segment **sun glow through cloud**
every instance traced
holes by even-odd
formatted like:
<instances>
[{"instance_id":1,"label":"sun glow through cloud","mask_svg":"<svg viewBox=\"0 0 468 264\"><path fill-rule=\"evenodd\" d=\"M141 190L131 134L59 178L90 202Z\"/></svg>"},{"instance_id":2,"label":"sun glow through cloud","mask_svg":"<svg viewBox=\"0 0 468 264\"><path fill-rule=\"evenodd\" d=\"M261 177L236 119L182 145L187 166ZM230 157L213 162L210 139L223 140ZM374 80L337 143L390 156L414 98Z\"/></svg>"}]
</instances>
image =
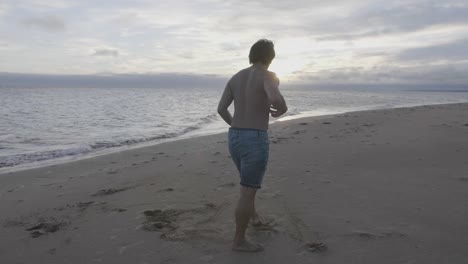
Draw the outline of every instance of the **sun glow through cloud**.
<instances>
[{"instance_id":1,"label":"sun glow through cloud","mask_svg":"<svg viewBox=\"0 0 468 264\"><path fill-rule=\"evenodd\" d=\"M275 59L272 63L269 69L277 74L277 75L280 79L281 80L294 80L294 74L303 70L307 62L305 59L294 57L296 58L293 58Z\"/></svg>"},{"instance_id":2,"label":"sun glow through cloud","mask_svg":"<svg viewBox=\"0 0 468 264\"><path fill-rule=\"evenodd\" d=\"M306 66L311 63L311 56L313 45L311 45L314 41L310 39L303 37L297 37L293 38L282 38L274 40L275 45L275 49L277 56L273 61L270 67L270 70L276 73L281 80L294 81L296 73L306 70Z\"/></svg>"}]
</instances>

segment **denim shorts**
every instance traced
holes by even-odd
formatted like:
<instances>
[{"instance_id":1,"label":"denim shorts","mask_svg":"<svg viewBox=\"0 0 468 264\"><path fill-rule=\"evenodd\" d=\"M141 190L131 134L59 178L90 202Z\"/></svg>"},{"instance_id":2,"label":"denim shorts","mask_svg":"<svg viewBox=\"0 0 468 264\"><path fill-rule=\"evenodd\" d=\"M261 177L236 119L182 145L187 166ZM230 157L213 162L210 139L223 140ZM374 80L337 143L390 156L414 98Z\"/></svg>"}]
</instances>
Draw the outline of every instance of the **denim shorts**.
<instances>
[{"instance_id":1,"label":"denim shorts","mask_svg":"<svg viewBox=\"0 0 468 264\"><path fill-rule=\"evenodd\" d=\"M243 186L257 189L261 188L262 181L266 170L269 156L269 143L268 132L254 129L234 128L230 128L228 134L229 150L232 158L240 174L240 184Z\"/></svg>"}]
</instances>

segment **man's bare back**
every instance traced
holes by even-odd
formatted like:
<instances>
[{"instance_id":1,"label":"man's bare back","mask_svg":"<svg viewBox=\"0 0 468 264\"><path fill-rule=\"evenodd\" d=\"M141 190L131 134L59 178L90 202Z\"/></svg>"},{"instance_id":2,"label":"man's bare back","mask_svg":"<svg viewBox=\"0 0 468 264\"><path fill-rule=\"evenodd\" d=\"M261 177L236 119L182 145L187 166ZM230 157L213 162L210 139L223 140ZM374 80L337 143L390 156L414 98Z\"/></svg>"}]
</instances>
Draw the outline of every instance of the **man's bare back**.
<instances>
[{"instance_id":1,"label":"man's bare back","mask_svg":"<svg viewBox=\"0 0 468 264\"><path fill-rule=\"evenodd\" d=\"M273 72L268 71L266 66L262 64L253 64L253 65L240 71L231 78L227 84L219 104L218 110L223 118L233 127L238 128L245 128L256 129L264 131L268 131L269 114L271 113L274 117L278 116L287 111L287 108L283 97L279 91L279 80ZM235 112L231 120L230 113L226 113L228 107L234 99Z\"/></svg>"}]
</instances>

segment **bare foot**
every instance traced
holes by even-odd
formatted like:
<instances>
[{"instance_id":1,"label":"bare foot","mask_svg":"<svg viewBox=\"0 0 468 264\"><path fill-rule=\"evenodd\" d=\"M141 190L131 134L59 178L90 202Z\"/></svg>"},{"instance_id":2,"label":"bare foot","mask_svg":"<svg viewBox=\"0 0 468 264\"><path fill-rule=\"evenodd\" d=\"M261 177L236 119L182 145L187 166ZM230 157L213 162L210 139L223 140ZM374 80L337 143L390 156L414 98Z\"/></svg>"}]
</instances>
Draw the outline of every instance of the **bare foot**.
<instances>
[{"instance_id":1,"label":"bare foot","mask_svg":"<svg viewBox=\"0 0 468 264\"><path fill-rule=\"evenodd\" d=\"M251 243L246 240L242 240L242 241L233 244L232 249L232 250L236 251L247 252L251 252L251 253L263 251L265 249L260 245Z\"/></svg>"}]
</instances>

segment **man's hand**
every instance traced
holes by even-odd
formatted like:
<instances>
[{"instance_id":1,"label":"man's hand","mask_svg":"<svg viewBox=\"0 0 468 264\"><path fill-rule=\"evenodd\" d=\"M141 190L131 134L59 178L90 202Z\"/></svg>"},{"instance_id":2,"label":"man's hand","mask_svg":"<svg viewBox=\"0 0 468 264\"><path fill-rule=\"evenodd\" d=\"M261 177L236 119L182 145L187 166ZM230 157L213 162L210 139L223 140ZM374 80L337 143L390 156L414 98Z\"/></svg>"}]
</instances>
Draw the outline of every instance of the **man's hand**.
<instances>
[{"instance_id":1,"label":"man's hand","mask_svg":"<svg viewBox=\"0 0 468 264\"><path fill-rule=\"evenodd\" d=\"M278 109L272 106L270 106L270 110L269 111L272 117L279 117L287 111L282 110L284 111L281 111Z\"/></svg>"},{"instance_id":2,"label":"man's hand","mask_svg":"<svg viewBox=\"0 0 468 264\"><path fill-rule=\"evenodd\" d=\"M264 81L264 89L268 98L268 100L270 103L270 109L269 111L272 117L278 117L284 114L288 109L285 101L279 90L279 80L274 73L270 72L268 72Z\"/></svg>"},{"instance_id":3,"label":"man's hand","mask_svg":"<svg viewBox=\"0 0 468 264\"><path fill-rule=\"evenodd\" d=\"M218 105L218 112L219 114L228 125L232 125L232 116L228 110L228 108L233 101L233 98L232 93L230 89L230 86L229 81L226 86L221 99Z\"/></svg>"}]
</instances>

